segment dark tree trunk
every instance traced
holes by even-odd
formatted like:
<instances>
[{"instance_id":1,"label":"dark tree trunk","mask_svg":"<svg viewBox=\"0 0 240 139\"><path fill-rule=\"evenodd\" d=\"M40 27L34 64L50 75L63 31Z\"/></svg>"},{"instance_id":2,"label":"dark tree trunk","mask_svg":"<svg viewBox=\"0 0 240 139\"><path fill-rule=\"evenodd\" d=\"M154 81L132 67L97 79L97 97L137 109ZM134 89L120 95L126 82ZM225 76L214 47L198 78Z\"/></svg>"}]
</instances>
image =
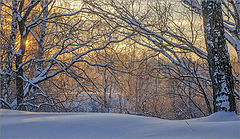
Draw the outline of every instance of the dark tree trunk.
<instances>
[{"instance_id":1,"label":"dark tree trunk","mask_svg":"<svg viewBox=\"0 0 240 139\"><path fill-rule=\"evenodd\" d=\"M29 29L28 27L27 29L25 24L29 15L34 7L41 1L39 0L38 1L32 0L31 3L27 9L24 13L22 17L20 17L22 14L25 3L25 1L23 0L24 1L19 1L18 16L18 23L20 35L21 37L20 46L17 53L16 54L16 62L15 60L16 68L16 83L17 97L17 101L18 109L22 109L21 105L19 105L23 102L24 98L24 81L22 78L24 73L23 69L21 65L23 61L23 57L25 53L27 37L29 33Z\"/></svg>"},{"instance_id":2,"label":"dark tree trunk","mask_svg":"<svg viewBox=\"0 0 240 139\"><path fill-rule=\"evenodd\" d=\"M17 97L17 101L18 109L22 109L24 108L20 105L23 101L24 97L24 80L22 79L23 77L23 69L21 65L23 61L23 57L25 53L27 37L29 32L27 28L25 26L25 22L26 21L22 20L18 22L19 28L21 39L20 46L18 52L16 54L16 63L15 61L16 67L16 83Z\"/></svg>"},{"instance_id":3,"label":"dark tree trunk","mask_svg":"<svg viewBox=\"0 0 240 139\"><path fill-rule=\"evenodd\" d=\"M23 68L19 65L22 64L22 60L25 52L27 37L27 34L21 34L23 33L20 28L21 42L19 50L16 55L16 70L17 68L16 77L16 82L17 98L17 105L21 107L18 107L18 109L22 109L23 108L19 105L23 102L24 96L24 82L22 78L23 76Z\"/></svg>"},{"instance_id":4,"label":"dark tree trunk","mask_svg":"<svg viewBox=\"0 0 240 139\"><path fill-rule=\"evenodd\" d=\"M207 47L208 55L209 70L212 82L213 93L214 103L213 101L214 108L214 112L222 111L226 111L230 112L232 111L236 111L236 107L234 95L234 84L231 65L228 50L226 43L226 39L224 36L224 31L222 11L222 6L220 0L202 0L202 6L204 26L205 38L206 43Z\"/></svg>"},{"instance_id":5,"label":"dark tree trunk","mask_svg":"<svg viewBox=\"0 0 240 139\"><path fill-rule=\"evenodd\" d=\"M21 55L17 55L16 58L16 69L18 69L16 73L17 77L16 75L16 83L17 99L17 105L19 106L23 101L24 96L23 81L21 77L23 77L23 69L20 67L19 66L22 62L22 57Z\"/></svg>"}]
</instances>

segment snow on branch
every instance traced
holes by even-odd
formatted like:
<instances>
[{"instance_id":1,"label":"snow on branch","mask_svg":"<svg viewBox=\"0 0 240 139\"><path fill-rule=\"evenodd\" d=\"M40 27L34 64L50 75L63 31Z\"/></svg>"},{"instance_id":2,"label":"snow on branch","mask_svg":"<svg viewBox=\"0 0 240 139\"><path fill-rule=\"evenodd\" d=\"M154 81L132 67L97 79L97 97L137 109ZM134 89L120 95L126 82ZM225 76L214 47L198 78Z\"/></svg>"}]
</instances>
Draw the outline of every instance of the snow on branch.
<instances>
[{"instance_id":1,"label":"snow on branch","mask_svg":"<svg viewBox=\"0 0 240 139\"><path fill-rule=\"evenodd\" d=\"M2 98L0 98L1 103L2 103L10 109L12 109L10 104Z\"/></svg>"},{"instance_id":2,"label":"snow on branch","mask_svg":"<svg viewBox=\"0 0 240 139\"><path fill-rule=\"evenodd\" d=\"M131 38L130 36L130 39L139 44L143 46L151 49L156 52L160 52L162 54L167 58L173 63L185 69L190 72L194 73L194 69L185 64L181 59L177 53L176 49L175 48L179 49L183 52L192 52L199 56L200 58L207 59L207 55L204 51L197 47L192 44L184 38L173 33L168 30L164 30L160 32L156 32L150 28L148 27L151 25L145 25L140 21L128 10L121 6L121 3L113 2L109 4L109 5L113 7L116 12L113 12L108 10L103 7L94 4L94 1L93 3L89 2L87 2L89 5L93 7L93 9L86 9L88 10L104 19L117 25L123 29L121 30L127 30L125 34L132 32L133 34ZM199 11L201 10L201 6L198 2L197 0L185 0L184 2L188 4ZM139 40L140 36L144 38L146 38L142 40ZM163 35L168 35L168 38ZM151 44L148 44L150 40ZM196 76L201 76L200 74Z\"/></svg>"}]
</instances>

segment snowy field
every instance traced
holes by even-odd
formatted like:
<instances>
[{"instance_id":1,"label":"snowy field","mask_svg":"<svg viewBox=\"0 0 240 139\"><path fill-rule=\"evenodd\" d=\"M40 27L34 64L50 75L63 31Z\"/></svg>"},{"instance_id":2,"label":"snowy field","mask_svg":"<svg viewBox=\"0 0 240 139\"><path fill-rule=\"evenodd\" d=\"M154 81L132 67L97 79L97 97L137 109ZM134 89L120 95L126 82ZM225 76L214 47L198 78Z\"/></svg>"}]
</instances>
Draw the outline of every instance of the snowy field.
<instances>
[{"instance_id":1,"label":"snowy field","mask_svg":"<svg viewBox=\"0 0 240 139\"><path fill-rule=\"evenodd\" d=\"M16 111L4 110L0 110L0 139L240 139L240 117L232 113L227 113L222 112L203 118L187 120L165 120L156 118L119 114L97 113L37 113Z\"/></svg>"}]
</instances>

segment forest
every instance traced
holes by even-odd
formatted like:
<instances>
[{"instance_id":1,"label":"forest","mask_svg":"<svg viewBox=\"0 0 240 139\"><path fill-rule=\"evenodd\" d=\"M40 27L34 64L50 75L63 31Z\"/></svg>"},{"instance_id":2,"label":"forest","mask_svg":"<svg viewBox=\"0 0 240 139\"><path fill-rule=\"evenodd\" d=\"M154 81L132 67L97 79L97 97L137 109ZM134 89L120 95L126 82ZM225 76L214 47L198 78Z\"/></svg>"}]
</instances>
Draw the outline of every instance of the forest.
<instances>
[{"instance_id":1,"label":"forest","mask_svg":"<svg viewBox=\"0 0 240 139\"><path fill-rule=\"evenodd\" d=\"M240 0L0 0L0 109L22 110L34 112L86 112L117 113L148 116L175 120L196 118L210 115L219 111L233 112L237 113L240 109Z\"/></svg>"}]
</instances>

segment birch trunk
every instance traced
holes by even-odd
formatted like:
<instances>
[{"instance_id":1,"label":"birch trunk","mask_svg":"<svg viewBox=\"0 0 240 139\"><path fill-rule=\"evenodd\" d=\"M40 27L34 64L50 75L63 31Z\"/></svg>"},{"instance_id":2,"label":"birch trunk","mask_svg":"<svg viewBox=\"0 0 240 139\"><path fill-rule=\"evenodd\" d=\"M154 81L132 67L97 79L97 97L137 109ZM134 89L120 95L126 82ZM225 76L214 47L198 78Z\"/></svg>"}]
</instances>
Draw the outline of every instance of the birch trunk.
<instances>
[{"instance_id":1,"label":"birch trunk","mask_svg":"<svg viewBox=\"0 0 240 139\"><path fill-rule=\"evenodd\" d=\"M236 107L234 95L234 84L231 65L228 50L226 43L226 39L224 35L224 28L223 23L222 8L221 1L219 0L202 0L202 7L204 26L205 39L207 47L208 55L209 70L212 82L213 93L214 103L213 101L214 107L214 112L222 111L233 112L231 111L236 111Z\"/></svg>"},{"instance_id":2,"label":"birch trunk","mask_svg":"<svg viewBox=\"0 0 240 139\"><path fill-rule=\"evenodd\" d=\"M45 21L43 21L41 25L40 36L39 35L38 46L38 52L37 59L39 60L37 64L35 76L36 79L41 73L43 68L43 64L41 60L44 58L44 44L46 33L47 25ZM47 17L49 12L48 9L49 8L47 8L43 10L43 18ZM47 6L48 2L48 0L44 0L42 4L42 8L45 8L43 7ZM35 94L37 93L37 88L35 87L33 87L32 93Z\"/></svg>"},{"instance_id":3,"label":"birch trunk","mask_svg":"<svg viewBox=\"0 0 240 139\"><path fill-rule=\"evenodd\" d=\"M3 82L3 78L1 73L0 76L0 98L4 97L2 96ZM2 27L1 22L2 17L1 19L2 8L2 3L1 5L2 0L0 0L0 29ZM0 54L2 54L2 46L3 48L1 40L2 38L2 33L0 30ZM2 57L0 55L0 70L4 69L3 68L2 63L3 65L2 61ZM0 108L2 108L2 104L0 101Z\"/></svg>"},{"instance_id":4,"label":"birch trunk","mask_svg":"<svg viewBox=\"0 0 240 139\"><path fill-rule=\"evenodd\" d=\"M17 5L17 0L12 0L12 13L11 30L10 35L9 42L7 50L7 54L5 67L3 71L2 77L3 79L2 84L3 82L2 89L2 96L5 101L7 101L8 92L11 76L12 66L14 54L14 47L16 38L17 30L18 21L17 20L17 9L18 3Z\"/></svg>"}]
</instances>

